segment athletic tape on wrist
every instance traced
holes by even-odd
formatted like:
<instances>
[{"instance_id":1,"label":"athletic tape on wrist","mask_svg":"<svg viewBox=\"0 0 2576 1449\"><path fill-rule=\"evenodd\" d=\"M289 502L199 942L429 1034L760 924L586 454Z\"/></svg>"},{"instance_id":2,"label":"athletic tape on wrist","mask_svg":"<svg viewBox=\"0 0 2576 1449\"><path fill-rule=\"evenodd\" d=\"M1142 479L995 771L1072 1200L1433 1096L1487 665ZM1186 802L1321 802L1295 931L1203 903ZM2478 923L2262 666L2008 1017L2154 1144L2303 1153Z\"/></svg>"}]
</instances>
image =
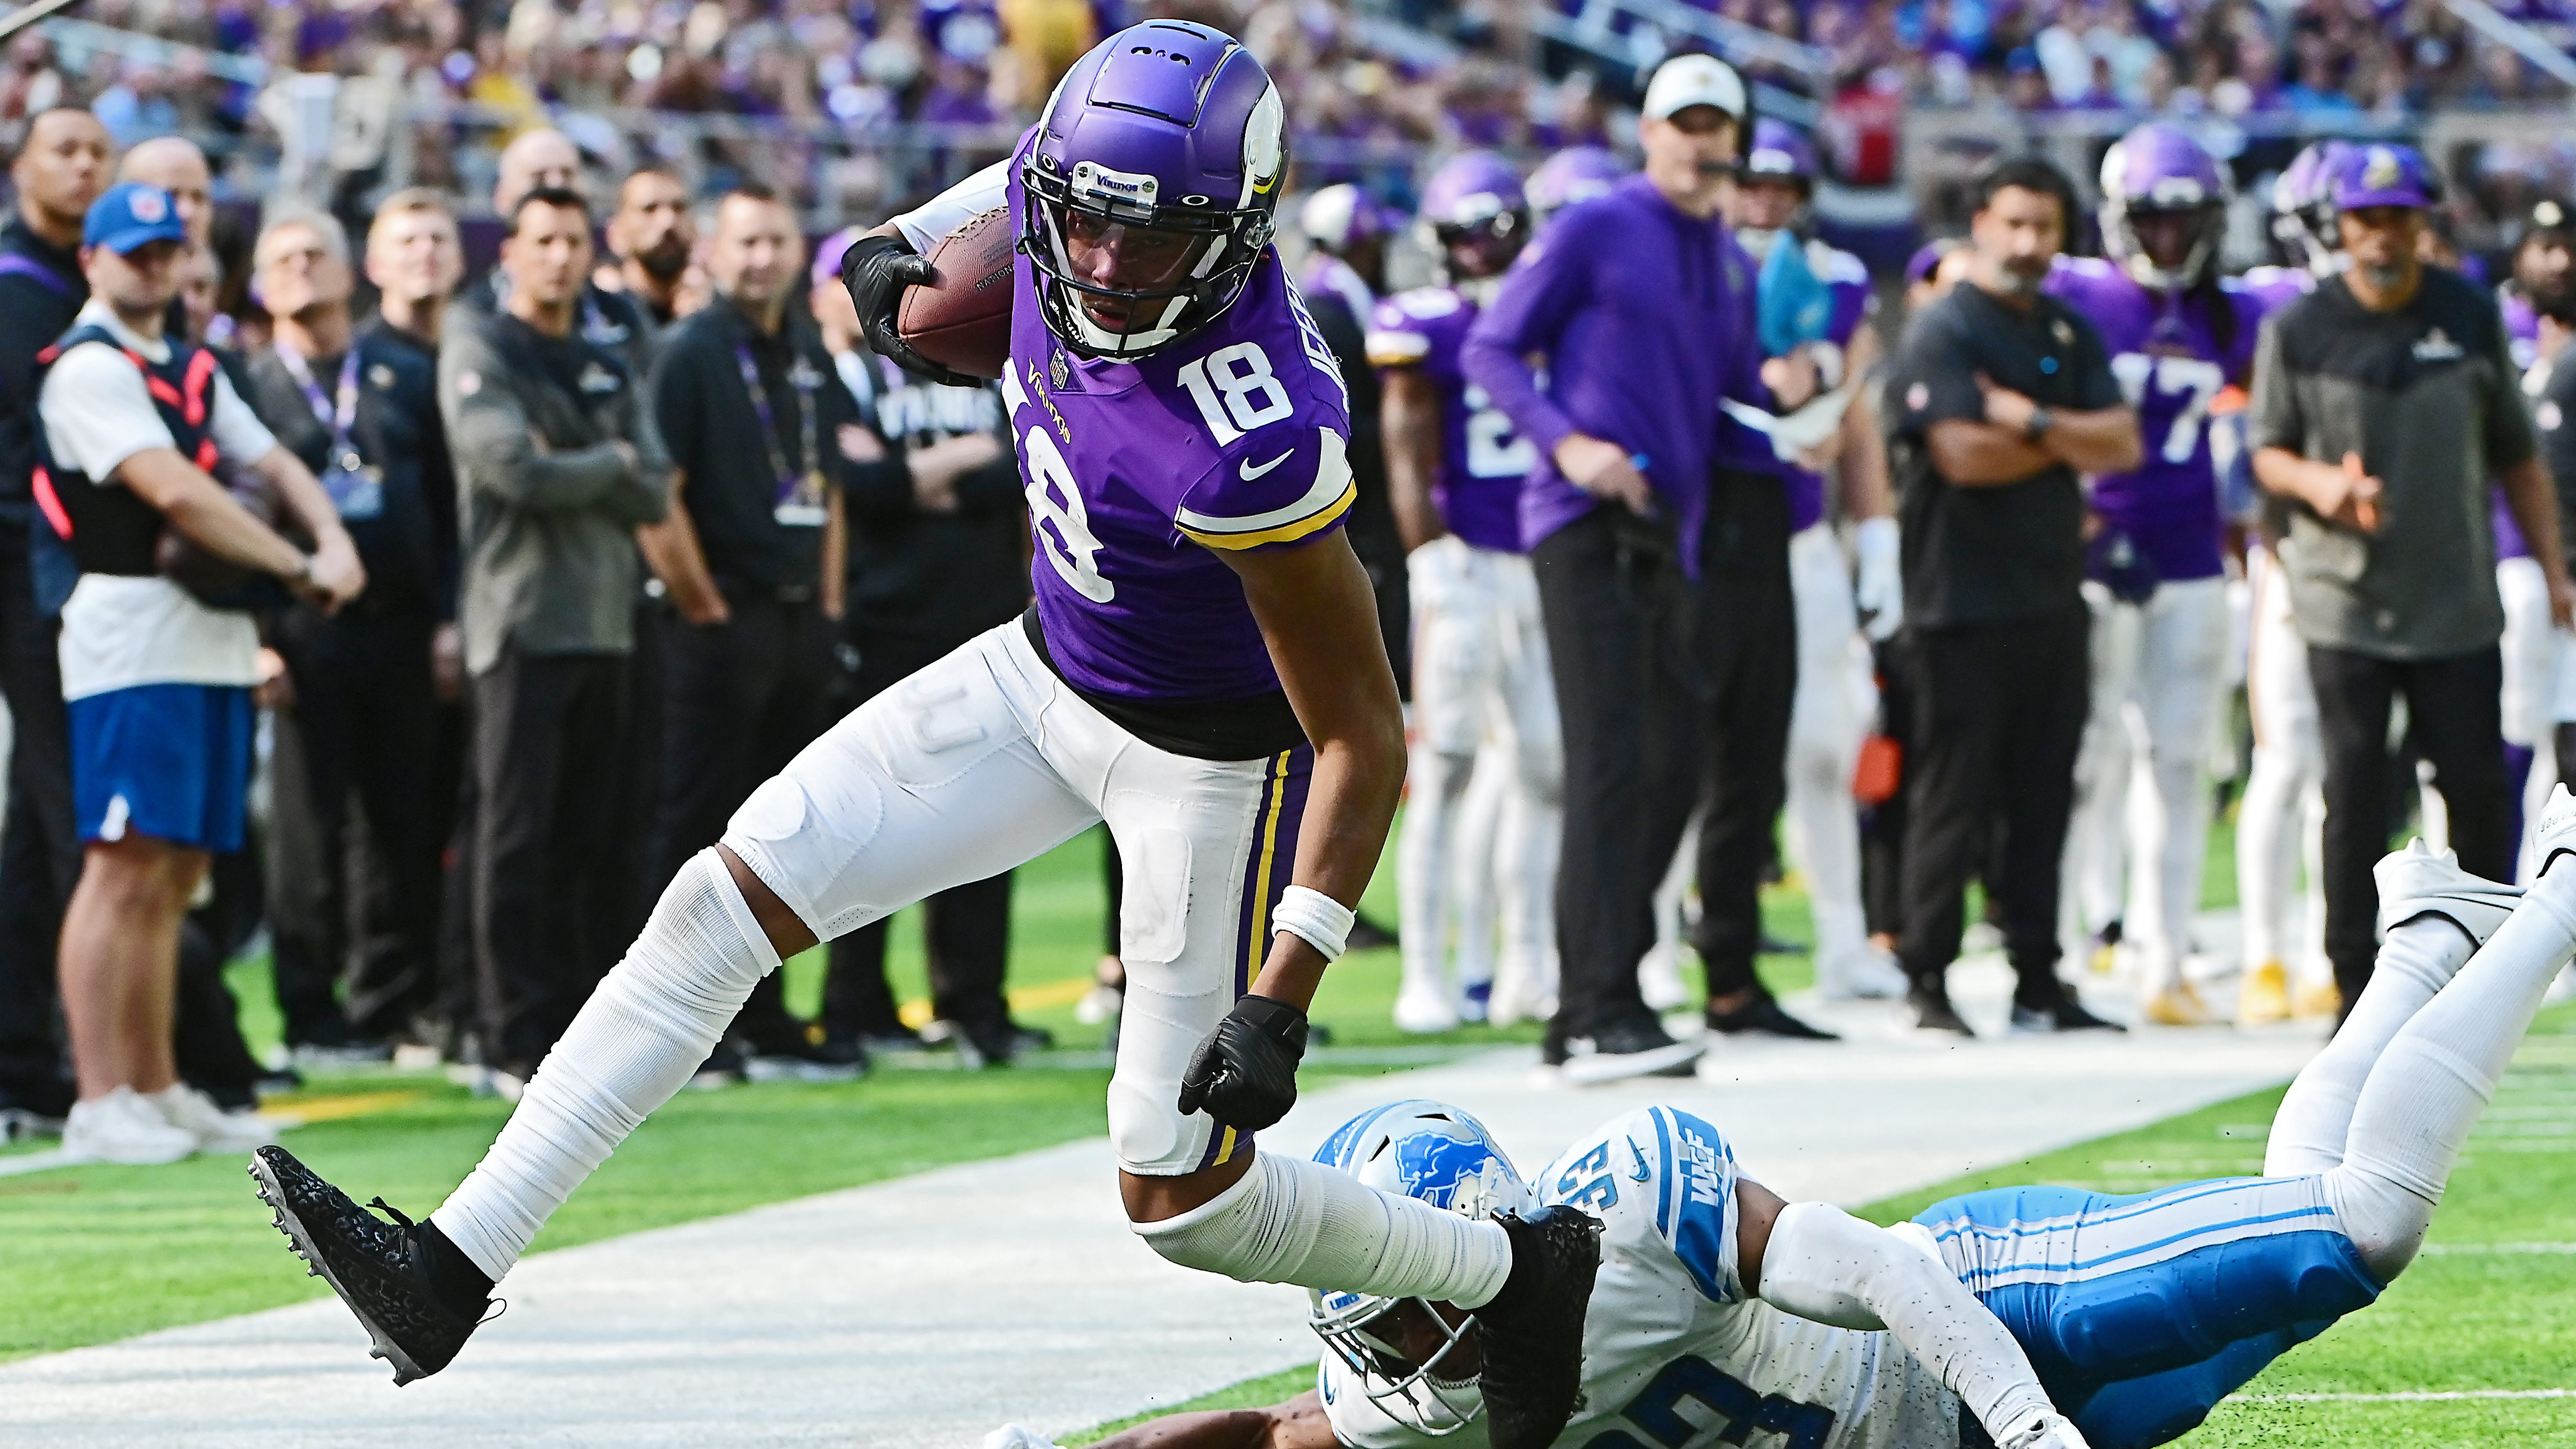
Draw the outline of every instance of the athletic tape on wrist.
<instances>
[{"instance_id":1,"label":"athletic tape on wrist","mask_svg":"<svg viewBox=\"0 0 2576 1449\"><path fill-rule=\"evenodd\" d=\"M1287 887L1273 913L1274 932L1290 932L1313 946L1329 962L1338 960L1346 952L1348 935L1356 920L1356 912L1318 891L1306 887L1293 885Z\"/></svg>"}]
</instances>

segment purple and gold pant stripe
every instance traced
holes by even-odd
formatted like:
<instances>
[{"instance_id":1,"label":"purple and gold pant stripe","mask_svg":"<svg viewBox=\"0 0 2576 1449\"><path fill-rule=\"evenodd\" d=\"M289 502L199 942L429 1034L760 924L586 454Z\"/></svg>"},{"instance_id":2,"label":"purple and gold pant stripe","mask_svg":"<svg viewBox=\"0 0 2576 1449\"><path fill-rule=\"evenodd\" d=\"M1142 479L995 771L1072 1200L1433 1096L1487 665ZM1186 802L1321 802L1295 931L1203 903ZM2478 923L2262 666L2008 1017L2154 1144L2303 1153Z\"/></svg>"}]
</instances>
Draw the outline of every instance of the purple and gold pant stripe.
<instances>
[{"instance_id":1,"label":"purple and gold pant stripe","mask_svg":"<svg viewBox=\"0 0 2576 1449\"><path fill-rule=\"evenodd\" d=\"M1302 745L1269 758L1257 800L1254 834L1238 896L1241 900L1232 992L1237 999L1246 994L1267 953L1273 910L1292 878L1298 836L1310 785L1313 756L1312 746ZM1224 1164L1253 1148L1252 1134L1221 1126L1211 1139L1200 1168Z\"/></svg>"}]
</instances>

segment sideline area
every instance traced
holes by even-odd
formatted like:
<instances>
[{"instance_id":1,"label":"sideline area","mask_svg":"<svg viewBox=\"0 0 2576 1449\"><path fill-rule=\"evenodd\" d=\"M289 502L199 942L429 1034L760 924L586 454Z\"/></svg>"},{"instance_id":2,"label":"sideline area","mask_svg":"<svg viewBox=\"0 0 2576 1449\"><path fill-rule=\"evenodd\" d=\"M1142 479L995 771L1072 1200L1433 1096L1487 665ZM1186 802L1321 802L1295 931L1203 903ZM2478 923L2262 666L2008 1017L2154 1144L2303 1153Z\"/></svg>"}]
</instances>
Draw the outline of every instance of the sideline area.
<instances>
[{"instance_id":1,"label":"sideline area","mask_svg":"<svg viewBox=\"0 0 2576 1449\"><path fill-rule=\"evenodd\" d=\"M1234 1284L1163 1264L1127 1231L1117 1207L1106 1140L1096 1138L532 1256L507 1284L510 1306L445 1374L397 1392L337 1300L311 1302L25 1360L0 1371L0 1426L59 1449L320 1449L362 1442L375 1449L526 1443L573 1446L970 1446L1005 1419L1066 1433L1312 1361L1297 1289ZM1882 1008L1859 1008L1857 1038L1839 1046L1726 1042L1705 1076L1575 1091L1542 1083L1527 1047L1505 1047L1466 1061L1315 1089L1263 1145L1303 1153L1359 1107L1404 1095L1438 1095L1482 1114L1531 1173L1576 1132L1630 1105L1671 1100L1717 1122L1750 1172L1786 1192L1859 1206L2210 1105L2286 1080L2315 1047L2315 1027L1945 1043L1893 1032ZM2009 978L1991 961L1961 968L1961 998L1994 1012ZM2259 1124L2228 1152L2259 1155Z\"/></svg>"}]
</instances>

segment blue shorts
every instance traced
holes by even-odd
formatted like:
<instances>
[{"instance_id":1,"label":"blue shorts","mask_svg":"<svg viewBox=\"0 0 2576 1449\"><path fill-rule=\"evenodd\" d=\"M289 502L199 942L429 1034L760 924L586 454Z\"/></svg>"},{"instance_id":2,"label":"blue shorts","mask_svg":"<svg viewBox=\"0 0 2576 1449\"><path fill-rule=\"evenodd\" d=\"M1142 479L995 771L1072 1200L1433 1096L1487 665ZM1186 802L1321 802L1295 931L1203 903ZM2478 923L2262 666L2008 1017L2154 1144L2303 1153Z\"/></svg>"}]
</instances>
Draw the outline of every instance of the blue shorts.
<instances>
[{"instance_id":1,"label":"blue shorts","mask_svg":"<svg viewBox=\"0 0 2576 1449\"><path fill-rule=\"evenodd\" d=\"M2141 1195L2117 1196L2056 1187L1999 1188L1937 1203L1914 1220L1931 1230L1945 1261L2020 1341L2049 1394L2096 1449L2141 1449L2177 1438L2281 1353L2376 1299L2381 1289L2342 1230L2317 1176L2203 1181Z\"/></svg>"},{"instance_id":2,"label":"blue shorts","mask_svg":"<svg viewBox=\"0 0 2576 1449\"><path fill-rule=\"evenodd\" d=\"M91 695L68 703L74 801L79 834L85 842L120 840L135 834L219 854L242 847L256 714L248 687L185 684L148 684Z\"/></svg>"}]
</instances>

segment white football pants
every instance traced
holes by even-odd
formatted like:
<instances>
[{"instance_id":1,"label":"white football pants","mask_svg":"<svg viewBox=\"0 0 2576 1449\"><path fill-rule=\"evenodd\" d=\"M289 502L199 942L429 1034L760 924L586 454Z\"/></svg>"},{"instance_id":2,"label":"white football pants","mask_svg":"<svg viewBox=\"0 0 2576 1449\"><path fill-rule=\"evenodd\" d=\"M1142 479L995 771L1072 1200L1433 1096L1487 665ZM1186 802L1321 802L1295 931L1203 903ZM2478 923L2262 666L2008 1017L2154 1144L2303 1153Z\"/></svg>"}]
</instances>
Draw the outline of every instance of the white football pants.
<instances>
[{"instance_id":1,"label":"white football pants","mask_svg":"<svg viewBox=\"0 0 2576 1449\"><path fill-rule=\"evenodd\" d=\"M2321 880L2322 744L2305 643L2296 632L2280 562L2260 546L2249 550L2247 567L2254 598L2246 674L2253 739L2251 763L2238 814L2236 853L2244 965L2248 970L2279 961L2301 980L2320 980L2329 970L2323 955L2323 908L2312 884ZM2302 860L2312 889L2302 899L2298 884ZM2293 903L2303 904L2302 920L2292 927Z\"/></svg>"},{"instance_id":2,"label":"white football pants","mask_svg":"<svg viewBox=\"0 0 2576 1449\"><path fill-rule=\"evenodd\" d=\"M2081 951L2083 934L2119 919L2141 962L2141 990L2165 991L2178 981L2198 900L2210 805L2204 782L2208 741L2224 687L2229 621L2224 577L2161 583L2144 605L2121 603L2090 581L2083 590L2093 614L2092 705L2077 771L2077 797L2066 860L2069 948ZM2123 908L2123 856L2128 862Z\"/></svg>"},{"instance_id":3,"label":"white football pants","mask_svg":"<svg viewBox=\"0 0 2576 1449\"><path fill-rule=\"evenodd\" d=\"M1867 934L1861 897L1857 807L1850 790L1859 750L1878 702L1869 650L1859 631L1849 564L1832 526L1821 522L1793 536L1788 550L1795 609L1798 657L1786 769L1786 846L1808 892L1815 937L1814 963L1820 987L1832 988L1867 955Z\"/></svg>"},{"instance_id":4,"label":"white football pants","mask_svg":"<svg viewBox=\"0 0 2576 1449\"><path fill-rule=\"evenodd\" d=\"M2501 726L2506 744L2534 752L2531 767L2522 785L2522 838L2515 842L2516 881L2528 880L2535 862L2528 859L2532 828L2556 781L2554 737L2558 636L2550 612L2546 578L2536 560L2526 557L2499 560L2495 573L2506 622L2499 644L2502 667Z\"/></svg>"},{"instance_id":5,"label":"white football pants","mask_svg":"<svg viewBox=\"0 0 2576 1449\"><path fill-rule=\"evenodd\" d=\"M1554 886L1561 833L1563 770L1561 737L1534 574L1527 557L1477 547L1448 536L1416 549L1407 560L1413 611L1413 731L1407 811L1397 859L1406 989L1453 999L1460 985L1490 974L1503 1018L1527 1014L1555 996ZM1483 803L1472 783L1491 766L1505 772L1492 786L1489 839L1469 833ZM1490 898L1492 915L1469 911ZM1498 921L1499 955L1489 945ZM1450 969L1453 928L1457 970Z\"/></svg>"}]
</instances>

